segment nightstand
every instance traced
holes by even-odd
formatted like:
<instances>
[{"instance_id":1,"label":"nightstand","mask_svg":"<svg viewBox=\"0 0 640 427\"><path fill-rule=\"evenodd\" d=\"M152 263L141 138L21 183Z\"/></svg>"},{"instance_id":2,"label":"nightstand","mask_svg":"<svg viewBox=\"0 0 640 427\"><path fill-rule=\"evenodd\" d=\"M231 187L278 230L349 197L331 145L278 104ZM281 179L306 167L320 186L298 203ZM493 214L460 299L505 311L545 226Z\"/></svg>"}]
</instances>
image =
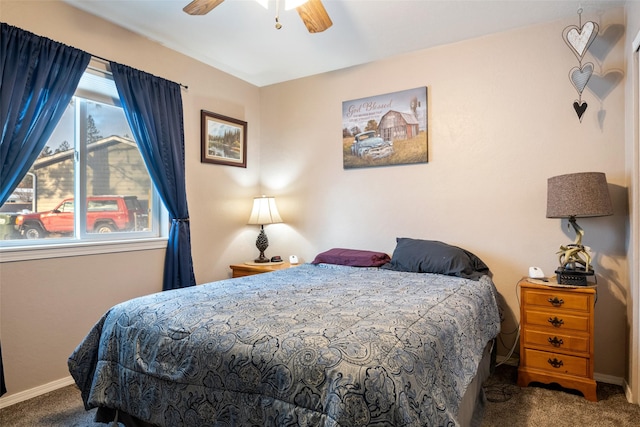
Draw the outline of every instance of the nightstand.
<instances>
[{"instance_id":1,"label":"nightstand","mask_svg":"<svg viewBox=\"0 0 640 427\"><path fill-rule=\"evenodd\" d=\"M250 262L239 264L235 264L229 266L232 270L232 278L240 277L270 272L289 268L295 266L285 261L277 263L270 262L266 263L258 263Z\"/></svg>"},{"instance_id":2,"label":"nightstand","mask_svg":"<svg viewBox=\"0 0 640 427\"><path fill-rule=\"evenodd\" d=\"M569 287L552 283L544 285L529 282L526 277L520 283L521 309L520 363L518 371L518 386L525 387L531 382L556 383L565 388L580 391L588 401L597 401L596 390L596 382L594 378L594 308L596 297L596 286Z\"/></svg>"}]
</instances>

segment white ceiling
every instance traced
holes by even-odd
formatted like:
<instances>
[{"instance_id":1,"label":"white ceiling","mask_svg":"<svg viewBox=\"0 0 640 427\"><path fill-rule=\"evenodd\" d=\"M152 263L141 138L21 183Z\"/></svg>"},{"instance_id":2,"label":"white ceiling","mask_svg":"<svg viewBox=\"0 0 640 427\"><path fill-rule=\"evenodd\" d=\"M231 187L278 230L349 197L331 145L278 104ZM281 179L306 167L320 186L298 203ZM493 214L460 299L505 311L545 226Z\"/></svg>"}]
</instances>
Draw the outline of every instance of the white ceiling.
<instances>
[{"instance_id":1,"label":"white ceiling","mask_svg":"<svg viewBox=\"0 0 640 427\"><path fill-rule=\"evenodd\" d=\"M283 29L275 30L276 0L269 0L269 10L265 9L253 0L227 0L204 16L191 16L181 10L191 0L63 0L69 4L110 21L257 86L262 86L370 62L408 52L450 43L519 27L573 17L578 26L578 9L583 8L583 20L598 20L598 14L604 10L624 4L623 0L573 1L527 0L322 0L334 26L321 33L309 34L295 10L279 12Z\"/></svg>"}]
</instances>

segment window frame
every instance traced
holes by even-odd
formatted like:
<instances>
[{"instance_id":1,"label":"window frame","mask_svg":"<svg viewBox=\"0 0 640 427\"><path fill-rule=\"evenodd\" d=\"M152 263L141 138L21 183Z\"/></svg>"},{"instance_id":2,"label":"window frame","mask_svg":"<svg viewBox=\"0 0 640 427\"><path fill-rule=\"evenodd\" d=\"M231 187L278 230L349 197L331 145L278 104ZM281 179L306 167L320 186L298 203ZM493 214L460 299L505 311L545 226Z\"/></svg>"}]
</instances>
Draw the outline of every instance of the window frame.
<instances>
[{"instance_id":1,"label":"window frame","mask_svg":"<svg viewBox=\"0 0 640 427\"><path fill-rule=\"evenodd\" d=\"M168 241L169 217L167 212L152 181L151 182L151 196L149 200L149 209L153 214L149 231L117 232L100 234L87 232L86 227L86 219L88 208L86 203L76 203L75 232L73 237L39 239L27 241L23 239L9 240L2 240L0 246L0 263L29 260L79 256L120 252L161 249L166 247ZM83 143L75 147L74 179L75 183L74 198L87 201L86 174L88 146ZM119 99L93 93L79 87L73 95L77 102L81 102L77 97L108 104L122 108ZM94 58L84 72L102 77L110 78L111 74L108 64ZM80 129L76 129L76 140ZM81 136L80 140L87 140Z\"/></svg>"}]
</instances>

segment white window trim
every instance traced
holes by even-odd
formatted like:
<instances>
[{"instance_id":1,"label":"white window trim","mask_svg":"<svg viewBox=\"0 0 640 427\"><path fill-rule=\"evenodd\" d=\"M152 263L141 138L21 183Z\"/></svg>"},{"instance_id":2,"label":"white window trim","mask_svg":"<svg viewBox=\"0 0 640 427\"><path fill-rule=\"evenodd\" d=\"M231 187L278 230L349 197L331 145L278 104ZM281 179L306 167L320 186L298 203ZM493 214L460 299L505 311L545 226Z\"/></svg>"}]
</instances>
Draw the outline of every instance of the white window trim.
<instances>
[{"instance_id":1,"label":"white window trim","mask_svg":"<svg viewBox=\"0 0 640 427\"><path fill-rule=\"evenodd\" d=\"M126 252L146 250L163 249L167 247L169 232L169 217L168 212L160 202L158 209L160 217L160 237L148 237L106 240L55 240L51 239L51 243L28 245L19 245L0 247L0 263L56 258L103 254L121 252Z\"/></svg>"},{"instance_id":2,"label":"white window trim","mask_svg":"<svg viewBox=\"0 0 640 427\"><path fill-rule=\"evenodd\" d=\"M80 256L135 251L159 249L166 248L168 239L167 237L156 237L144 239L112 241L81 241L73 243L58 243L42 245L0 248L0 263L43 259Z\"/></svg>"}]
</instances>

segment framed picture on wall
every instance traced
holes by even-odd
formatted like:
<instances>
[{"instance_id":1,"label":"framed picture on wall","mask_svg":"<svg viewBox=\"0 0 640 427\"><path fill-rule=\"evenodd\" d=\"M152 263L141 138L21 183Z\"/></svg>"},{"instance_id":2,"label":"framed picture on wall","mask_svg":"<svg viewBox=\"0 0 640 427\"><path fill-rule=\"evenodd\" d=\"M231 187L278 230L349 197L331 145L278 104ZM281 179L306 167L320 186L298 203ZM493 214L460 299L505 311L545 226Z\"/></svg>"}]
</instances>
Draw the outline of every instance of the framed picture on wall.
<instances>
[{"instance_id":1,"label":"framed picture on wall","mask_svg":"<svg viewBox=\"0 0 640 427\"><path fill-rule=\"evenodd\" d=\"M246 168L247 128L247 122L207 111L201 109L201 162L241 167Z\"/></svg>"},{"instance_id":2,"label":"framed picture on wall","mask_svg":"<svg viewBox=\"0 0 640 427\"><path fill-rule=\"evenodd\" d=\"M343 102L342 108L343 156L343 169L422 163L428 163L427 86L412 89L378 95Z\"/></svg>"}]
</instances>

